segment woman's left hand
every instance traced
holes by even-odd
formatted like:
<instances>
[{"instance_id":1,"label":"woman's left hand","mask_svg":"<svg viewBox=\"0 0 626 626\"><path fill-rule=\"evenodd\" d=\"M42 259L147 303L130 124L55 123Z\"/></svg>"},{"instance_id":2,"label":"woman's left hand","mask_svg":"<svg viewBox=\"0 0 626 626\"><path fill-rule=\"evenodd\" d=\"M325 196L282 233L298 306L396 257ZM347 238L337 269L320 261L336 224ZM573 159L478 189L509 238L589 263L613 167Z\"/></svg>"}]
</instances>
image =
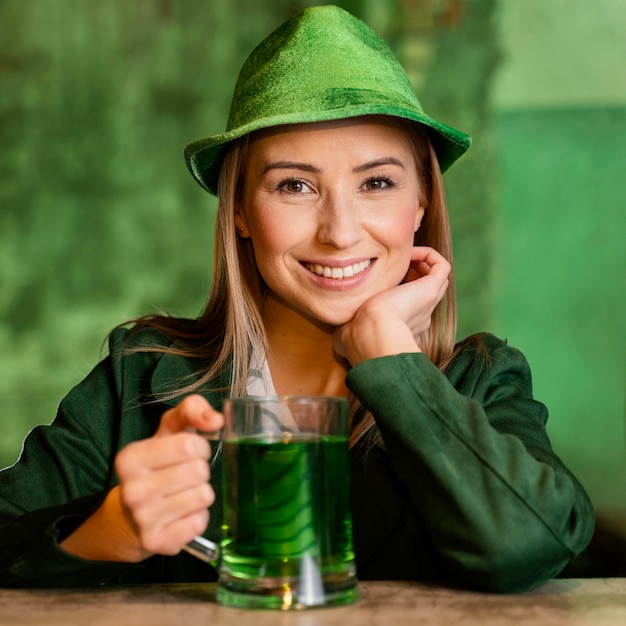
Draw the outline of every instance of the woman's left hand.
<instances>
[{"instance_id":1,"label":"woman's left hand","mask_svg":"<svg viewBox=\"0 0 626 626\"><path fill-rule=\"evenodd\" d=\"M413 248L410 266L403 282L399 285L376 295L364 302L357 311L352 320L335 330L333 345L335 352L350 362L353 366L367 359L406 352L420 352L419 336L430 327L432 314L436 306L443 298L449 283L450 263L440 254L432 248L420 246Z\"/></svg>"}]
</instances>

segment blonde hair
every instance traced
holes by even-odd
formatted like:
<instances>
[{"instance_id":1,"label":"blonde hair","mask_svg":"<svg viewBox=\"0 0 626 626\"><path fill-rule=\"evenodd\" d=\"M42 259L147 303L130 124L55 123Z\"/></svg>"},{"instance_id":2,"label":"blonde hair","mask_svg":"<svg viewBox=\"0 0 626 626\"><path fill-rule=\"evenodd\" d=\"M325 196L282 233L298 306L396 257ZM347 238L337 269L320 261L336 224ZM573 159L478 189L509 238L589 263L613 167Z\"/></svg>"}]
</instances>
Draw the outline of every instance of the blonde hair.
<instances>
[{"instance_id":1,"label":"blonde hair","mask_svg":"<svg viewBox=\"0 0 626 626\"><path fill-rule=\"evenodd\" d=\"M168 398L209 388L227 366L231 367L230 396L245 396L252 353L267 354L267 340L260 312L265 286L256 266L251 241L237 236L235 217L241 199L251 136L247 136L232 143L225 156L221 171L218 189L218 212L216 221L213 280L211 292L204 310L194 324L162 316L150 316L135 320L139 325L155 327L164 332L175 341L176 347L154 349L190 358L212 359L210 367L191 383L172 391ZM452 264L452 248L448 213L440 168L426 128L413 122L390 118L406 132L414 151L424 216L415 237L415 244L432 246ZM433 311L430 328L420 336L420 347L432 362L442 369L448 364L453 352L456 329L456 312L453 269L446 295ZM373 416L361 406L357 398L351 398L351 446L374 425Z\"/></svg>"}]
</instances>

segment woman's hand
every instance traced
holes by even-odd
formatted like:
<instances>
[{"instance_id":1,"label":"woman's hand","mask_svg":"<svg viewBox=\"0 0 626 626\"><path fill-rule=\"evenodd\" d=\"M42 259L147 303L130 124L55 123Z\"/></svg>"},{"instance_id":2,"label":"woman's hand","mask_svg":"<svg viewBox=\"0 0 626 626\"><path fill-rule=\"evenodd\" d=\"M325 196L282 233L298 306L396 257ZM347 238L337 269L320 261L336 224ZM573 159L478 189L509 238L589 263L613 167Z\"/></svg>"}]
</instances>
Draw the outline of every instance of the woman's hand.
<instances>
[{"instance_id":1,"label":"woman's hand","mask_svg":"<svg viewBox=\"0 0 626 626\"><path fill-rule=\"evenodd\" d=\"M376 295L362 304L351 321L335 330L333 347L338 354L349 361L353 366L367 359L406 352L420 352L418 337L430 327L432 313L445 294L449 283L450 263L431 247L413 247L411 262L406 276L402 284Z\"/></svg>"},{"instance_id":2,"label":"woman's hand","mask_svg":"<svg viewBox=\"0 0 626 626\"><path fill-rule=\"evenodd\" d=\"M134 442L121 449L114 464L120 480L119 486L111 490L102 506L61 544L65 550L85 559L135 562L156 554L175 555L195 536L202 533L208 524L208 509L216 498L209 482L210 474L208 462L211 454L209 442L194 431L214 432L222 428L224 419L202 396L193 395L187 397L177 406L165 412L155 435L148 439Z\"/></svg>"}]
</instances>

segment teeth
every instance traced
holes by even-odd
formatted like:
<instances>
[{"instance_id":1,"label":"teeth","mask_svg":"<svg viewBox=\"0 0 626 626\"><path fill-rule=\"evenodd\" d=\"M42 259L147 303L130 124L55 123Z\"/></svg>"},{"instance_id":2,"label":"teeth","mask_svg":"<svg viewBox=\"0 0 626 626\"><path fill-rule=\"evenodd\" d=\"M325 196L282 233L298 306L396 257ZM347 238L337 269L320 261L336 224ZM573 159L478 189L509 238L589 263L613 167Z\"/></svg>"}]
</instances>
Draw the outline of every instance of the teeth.
<instances>
[{"instance_id":1,"label":"teeth","mask_svg":"<svg viewBox=\"0 0 626 626\"><path fill-rule=\"evenodd\" d=\"M355 276L370 265L371 261L369 259L343 268L337 267L324 266L317 264L306 263L305 266L311 271L320 276L336 279L341 279Z\"/></svg>"}]
</instances>

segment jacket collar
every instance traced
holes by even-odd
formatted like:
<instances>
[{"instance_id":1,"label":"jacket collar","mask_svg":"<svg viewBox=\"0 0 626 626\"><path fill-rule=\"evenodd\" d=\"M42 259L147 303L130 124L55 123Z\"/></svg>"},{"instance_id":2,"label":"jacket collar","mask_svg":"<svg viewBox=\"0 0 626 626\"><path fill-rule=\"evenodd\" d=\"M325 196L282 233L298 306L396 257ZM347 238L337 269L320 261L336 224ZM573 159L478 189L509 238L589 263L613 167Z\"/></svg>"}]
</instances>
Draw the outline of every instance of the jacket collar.
<instances>
[{"instance_id":1,"label":"jacket collar","mask_svg":"<svg viewBox=\"0 0 626 626\"><path fill-rule=\"evenodd\" d=\"M160 358L151 376L150 386L153 397L159 399L167 397L160 401L167 406L176 406L187 393L178 393L170 398L172 392L197 382L211 365L211 361L187 358L182 356L165 353ZM207 399L213 408L221 412L224 400L230 395L230 389L232 365L230 361L216 377L197 391Z\"/></svg>"}]
</instances>

